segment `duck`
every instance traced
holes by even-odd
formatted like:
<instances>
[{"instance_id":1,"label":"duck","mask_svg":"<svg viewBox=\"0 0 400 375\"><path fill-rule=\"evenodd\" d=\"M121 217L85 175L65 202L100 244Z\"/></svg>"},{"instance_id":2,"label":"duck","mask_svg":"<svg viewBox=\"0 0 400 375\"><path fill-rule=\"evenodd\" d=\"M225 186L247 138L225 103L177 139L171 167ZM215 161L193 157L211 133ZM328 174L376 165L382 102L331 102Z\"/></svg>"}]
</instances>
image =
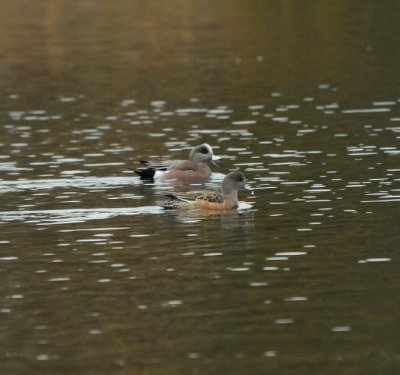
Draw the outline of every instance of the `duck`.
<instances>
[{"instance_id":1,"label":"duck","mask_svg":"<svg viewBox=\"0 0 400 375\"><path fill-rule=\"evenodd\" d=\"M209 161L215 165L215 161L222 159L215 155L210 145L206 143L204 143L193 148L190 152L188 160L173 160L158 162L153 162L142 160L140 162L143 166L132 170L139 176L141 180L154 182L156 180L173 180L190 184L205 181L209 178L212 172L208 165Z\"/></svg>"},{"instance_id":2,"label":"duck","mask_svg":"<svg viewBox=\"0 0 400 375\"><path fill-rule=\"evenodd\" d=\"M243 190L252 191L252 189L247 183L247 181L244 175L241 171L232 171L225 176L223 180L219 191L193 191L184 193L174 192L163 194L171 199L161 204L164 209L200 209L218 211L224 211L233 209L238 207L238 191Z\"/></svg>"}]
</instances>

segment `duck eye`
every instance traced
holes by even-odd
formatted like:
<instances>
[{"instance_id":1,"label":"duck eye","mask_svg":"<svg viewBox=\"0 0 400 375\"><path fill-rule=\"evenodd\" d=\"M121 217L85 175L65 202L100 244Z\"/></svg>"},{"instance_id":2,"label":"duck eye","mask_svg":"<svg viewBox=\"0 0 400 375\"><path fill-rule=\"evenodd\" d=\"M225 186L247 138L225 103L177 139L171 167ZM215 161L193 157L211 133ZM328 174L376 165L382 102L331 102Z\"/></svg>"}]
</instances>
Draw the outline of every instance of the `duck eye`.
<instances>
[{"instance_id":1,"label":"duck eye","mask_svg":"<svg viewBox=\"0 0 400 375\"><path fill-rule=\"evenodd\" d=\"M208 154L209 152L207 148L205 147L201 147L199 150L200 153L204 154Z\"/></svg>"}]
</instances>

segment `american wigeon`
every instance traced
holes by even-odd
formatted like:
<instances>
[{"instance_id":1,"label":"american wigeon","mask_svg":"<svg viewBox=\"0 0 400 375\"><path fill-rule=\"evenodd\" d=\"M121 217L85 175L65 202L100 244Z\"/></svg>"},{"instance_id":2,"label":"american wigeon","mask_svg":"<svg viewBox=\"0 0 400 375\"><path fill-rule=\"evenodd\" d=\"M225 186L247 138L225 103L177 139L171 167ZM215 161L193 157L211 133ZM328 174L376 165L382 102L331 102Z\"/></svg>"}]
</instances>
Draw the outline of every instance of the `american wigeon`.
<instances>
[{"instance_id":1,"label":"american wigeon","mask_svg":"<svg viewBox=\"0 0 400 375\"><path fill-rule=\"evenodd\" d=\"M158 163L154 163L147 161L140 161L144 166L133 170L142 180L153 181L158 179L167 180L175 180L186 183L198 182L206 180L211 176L211 171L207 163L221 159L214 155L212 149L209 144L205 143L193 148L190 153L188 160L177 160L165 161Z\"/></svg>"},{"instance_id":2,"label":"american wigeon","mask_svg":"<svg viewBox=\"0 0 400 375\"><path fill-rule=\"evenodd\" d=\"M219 211L228 210L238 207L238 190L252 190L246 182L246 179L243 173L239 171L233 171L224 177L222 182L220 191L216 192L204 191L197 191L182 193L170 193L164 194L172 199L164 203L161 206L166 209L174 209L176 208L189 209L193 208Z\"/></svg>"}]
</instances>

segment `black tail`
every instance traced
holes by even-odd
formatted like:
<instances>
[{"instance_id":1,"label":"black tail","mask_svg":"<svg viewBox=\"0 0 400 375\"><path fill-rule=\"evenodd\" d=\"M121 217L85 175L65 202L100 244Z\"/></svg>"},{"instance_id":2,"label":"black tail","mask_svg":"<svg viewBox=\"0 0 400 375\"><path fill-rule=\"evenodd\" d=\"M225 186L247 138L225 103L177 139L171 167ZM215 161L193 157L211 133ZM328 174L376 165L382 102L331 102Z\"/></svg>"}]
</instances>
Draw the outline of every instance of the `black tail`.
<instances>
[{"instance_id":1,"label":"black tail","mask_svg":"<svg viewBox=\"0 0 400 375\"><path fill-rule=\"evenodd\" d=\"M154 177L156 170L153 168L142 168L134 169L129 167L126 169L128 169L134 172L139 176L141 180L150 181L154 181Z\"/></svg>"}]
</instances>

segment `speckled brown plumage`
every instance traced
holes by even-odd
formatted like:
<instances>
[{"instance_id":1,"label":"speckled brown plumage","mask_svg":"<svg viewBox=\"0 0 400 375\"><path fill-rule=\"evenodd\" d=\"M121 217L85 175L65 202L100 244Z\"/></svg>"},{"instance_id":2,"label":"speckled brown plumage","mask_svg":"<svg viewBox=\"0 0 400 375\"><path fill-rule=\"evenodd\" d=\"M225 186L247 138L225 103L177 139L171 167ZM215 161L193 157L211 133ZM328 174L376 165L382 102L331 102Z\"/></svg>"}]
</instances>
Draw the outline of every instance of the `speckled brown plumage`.
<instances>
[{"instance_id":1,"label":"speckled brown plumage","mask_svg":"<svg viewBox=\"0 0 400 375\"><path fill-rule=\"evenodd\" d=\"M187 209L194 208L210 210L217 210L219 211L232 209L238 206L238 200L237 196L238 190L247 188L246 180L243 174L239 170L228 174L221 183L221 191L216 192L204 191L197 191L182 193L176 193L172 192L165 195L172 199L166 202L162 202L161 206L167 209L173 209L178 208Z\"/></svg>"}]
</instances>

